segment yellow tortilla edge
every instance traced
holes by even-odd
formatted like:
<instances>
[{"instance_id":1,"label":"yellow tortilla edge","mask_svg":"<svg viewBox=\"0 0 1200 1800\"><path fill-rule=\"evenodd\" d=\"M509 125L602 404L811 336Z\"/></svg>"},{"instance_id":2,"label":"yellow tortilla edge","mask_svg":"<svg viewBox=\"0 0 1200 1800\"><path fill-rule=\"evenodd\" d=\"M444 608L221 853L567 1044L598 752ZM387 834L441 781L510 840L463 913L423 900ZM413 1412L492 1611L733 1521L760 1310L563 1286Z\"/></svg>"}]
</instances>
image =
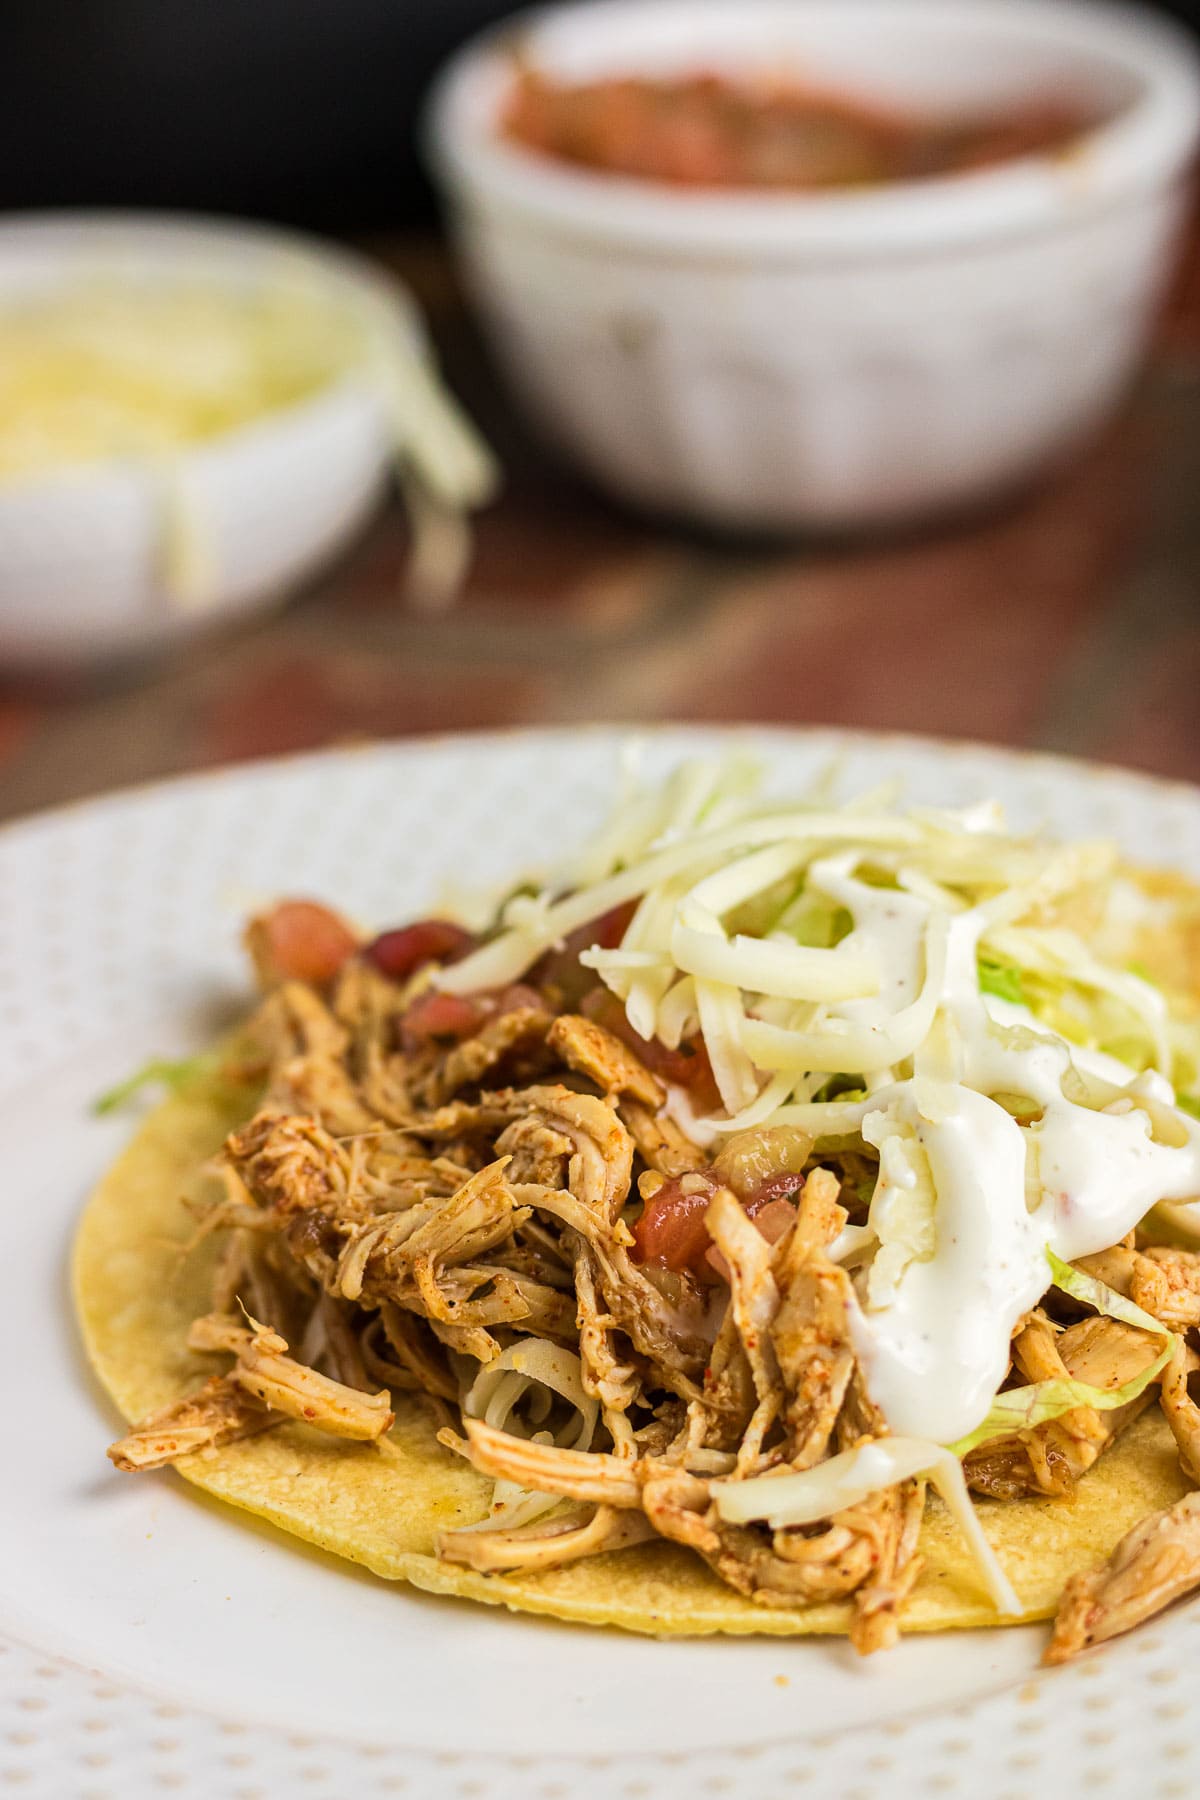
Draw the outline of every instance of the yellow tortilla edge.
<instances>
[{"instance_id":1,"label":"yellow tortilla edge","mask_svg":"<svg viewBox=\"0 0 1200 1800\"><path fill-rule=\"evenodd\" d=\"M853 1615L849 1602L774 1610L726 1588L691 1552L666 1543L641 1546L537 1574L485 1575L440 1561L434 1551L438 1531L485 1518L491 1483L436 1441L433 1417L420 1400L398 1395L396 1424L382 1446L345 1443L290 1421L263 1434L186 1458L175 1466L187 1482L326 1552L433 1594L461 1597L572 1622L610 1625L654 1636L843 1634ZM186 1326L206 1305L216 1241L209 1237L185 1255L181 1247L196 1236L204 1163L252 1108L255 1096L216 1075L196 1081L154 1109L89 1199L77 1231L70 1265L74 1303L88 1361L124 1419L135 1424L229 1365L226 1360L187 1350ZM922 1534L923 1573L900 1615L904 1631L932 1631L1032 1621L1052 1616L1067 1576L1102 1562L1133 1524L1188 1492L1168 1429L1156 1407L1142 1416L1083 1479L1073 1500L981 1501L979 1519L1026 1608L1021 1621L998 1618L950 1515L931 1497Z\"/></svg>"}]
</instances>

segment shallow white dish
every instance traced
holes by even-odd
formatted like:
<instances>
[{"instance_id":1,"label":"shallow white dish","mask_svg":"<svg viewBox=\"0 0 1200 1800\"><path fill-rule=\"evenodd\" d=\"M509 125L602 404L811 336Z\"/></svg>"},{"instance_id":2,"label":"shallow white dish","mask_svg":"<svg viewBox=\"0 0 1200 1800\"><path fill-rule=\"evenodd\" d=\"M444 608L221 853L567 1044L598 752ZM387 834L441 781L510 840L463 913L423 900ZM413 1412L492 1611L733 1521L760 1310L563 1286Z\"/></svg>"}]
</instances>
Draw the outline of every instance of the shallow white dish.
<instances>
[{"instance_id":1,"label":"shallow white dish","mask_svg":"<svg viewBox=\"0 0 1200 1800\"><path fill-rule=\"evenodd\" d=\"M347 374L299 402L178 454L162 469L140 461L108 461L0 483L0 661L9 666L88 660L161 646L212 622L269 604L310 574L347 542L382 495L395 440L378 384L363 370ZM154 215L57 214L8 220L0 228L0 303L96 278L225 284L240 292L295 279L356 309L381 308L404 341L423 354L427 342L417 311L401 286L364 260L311 239L263 227ZM196 569L183 583L171 571L180 559L181 536Z\"/></svg>"},{"instance_id":2,"label":"shallow white dish","mask_svg":"<svg viewBox=\"0 0 1200 1800\"><path fill-rule=\"evenodd\" d=\"M522 14L457 54L436 89L427 134L472 287L512 383L550 434L607 487L640 503L734 526L843 528L896 522L964 504L1018 481L1074 443L1110 410L1139 359L1167 272L1200 117L1200 78L1191 39L1149 11L1073 0L605 0ZM919 111L984 111L1059 89L1114 117L1067 159L1024 159L965 176L811 195L699 192L571 168L501 140L496 129L518 49L550 74L579 81L619 73L771 73Z\"/></svg>"},{"instance_id":3,"label":"shallow white dish","mask_svg":"<svg viewBox=\"0 0 1200 1800\"><path fill-rule=\"evenodd\" d=\"M322 1800L406 1794L426 1800L757 1800L794 1791L828 1800L958 1791L989 1800L1038 1791L1173 1800L1200 1784L1200 1745L1187 1723L1187 1681L1200 1646L1200 1607L1193 1601L1066 1671L1039 1671L1043 1627L913 1639L865 1666L839 1641L723 1640L665 1643L508 1615L382 1583L210 1502L167 1474L134 1482L109 1470L102 1452L116 1422L81 1366L63 1283L67 1246L87 1190L132 1128L129 1118L91 1118L87 1102L148 1054L201 1043L247 991L236 940L241 915L258 897L289 889L337 900L369 922L392 923L430 903L442 882L498 879L592 826L610 796L619 734L599 730L516 733L366 748L221 771L51 813L0 831L0 1129L5 1147L9 1284L0 1317L8 1450L0 1493L0 1779L31 1800L136 1800L171 1789L232 1800L287 1792ZM953 804L996 794L1018 821L1068 835L1114 834L1132 855L1200 873L1200 791L1079 764L930 741L833 733L737 733L772 757L780 787L797 787L838 759L846 792L898 775L912 798ZM652 766L730 742L731 733L679 729L652 735Z\"/></svg>"}]
</instances>

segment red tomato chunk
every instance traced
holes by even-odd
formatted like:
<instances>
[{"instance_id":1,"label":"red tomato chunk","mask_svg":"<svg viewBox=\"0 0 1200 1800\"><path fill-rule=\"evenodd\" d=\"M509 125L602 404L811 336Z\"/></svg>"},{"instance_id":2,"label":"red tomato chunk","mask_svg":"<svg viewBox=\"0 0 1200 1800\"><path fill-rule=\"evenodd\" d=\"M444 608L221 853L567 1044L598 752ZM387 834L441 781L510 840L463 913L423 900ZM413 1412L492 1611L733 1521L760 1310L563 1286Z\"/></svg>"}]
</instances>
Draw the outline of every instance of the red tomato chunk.
<instances>
[{"instance_id":1,"label":"red tomato chunk","mask_svg":"<svg viewBox=\"0 0 1200 1800\"><path fill-rule=\"evenodd\" d=\"M705 1260L712 1243L705 1222L705 1213L718 1184L705 1174L698 1173L666 1181L647 1202L633 1229L636 1260L679 1272L703 1273Z\"/></svg>"},{"instance_id":2,"label":"red tomato chunk","mask_svg":"<svg viewBox=\"0 0 1200 1800\"><path fill-rule=\"evenodd\" d=\"M812 1147L811 1137L804 1131L787 1126L757 1128L733 1134L722 1147L710 1168L667 1180L647 1202L633 1229L637 1259L680 1273L689 1271L703 1280L712 1280L712 1270L722 1279L728 1279L728 1268L712 1243L704 1219L711 1196L720 1185L730 1188L768 1242L777 1243L795 1219L794 1197L803 1185L803 1172Z\"/></svg>"},{"instance_id":3,"label":"red tomato chunk","mask_svg":"<svg viewBox=\"0 0 1200 1800\"><path fill-rule=\"evenodd\" d=\"M267 986L292 979L319 987L327 987L358 948L358 939L350 927L337 913L319 903L300 899L284 900L250 922L246 932L246 942L261 979Z\"/></svg>"},{"instance_id":4,"label":"red tomato chunk","mask_svg":"<svg viewBox=\"0 0 1200 1800\"><path fill-rule=\"evenodd\" d=\"M477 1000L431 991L419 996L405 1011L400 1026L402 1043L405 1050L412 1051L431 1041L460 1041L474 1034L483 1020L484 1012Z\"/></svg>"},{"instance_id":5,"label":"red tomato chunk","mask_svg":"<svg viewBox=\"0 0 1200 1800\"><path fill-rule=\"evenodd\" d=\"M621 1001L606 988L597 987L583 999L580 1010L595 1022L603 1026L635 1052L648 1068L662 1079L698 1092L702 1089L706 1103L717 1104L717 1096L707 1051L700 1039L685 1042L673 1050L657 1041L642 1038L630 1024Z\"/></svg>"},{"instance_id":6,"label":"red tomato chunk","mask_svg":"<svg viewBox=\"0 0 1200 1800\"><path fill-rule=\"evenodd\" d=\"M632 901L606 912L567 935L560 947L546 952L529 971L529 979L545 989L553 989L563 1005L569 1008L578 1006L584 997L598 982L595 972L582 966L578 960L581 952L592 947L611 949L619 946L636 909L636 902Z\"/></svg>"},{"instance_id":7,"label":"red tomato chunk","mask_svg":"<svg viewBox=\"0 0 1200 1800\"><path fill-rule=\"evenodd\" d=\"M398 982L406 980L419 968L433 961L445 964L459 959L475 947L475 936L451 921L433 918L381 933L366 947L365 955L382 974Z\"/></svg>"}]
</instances>

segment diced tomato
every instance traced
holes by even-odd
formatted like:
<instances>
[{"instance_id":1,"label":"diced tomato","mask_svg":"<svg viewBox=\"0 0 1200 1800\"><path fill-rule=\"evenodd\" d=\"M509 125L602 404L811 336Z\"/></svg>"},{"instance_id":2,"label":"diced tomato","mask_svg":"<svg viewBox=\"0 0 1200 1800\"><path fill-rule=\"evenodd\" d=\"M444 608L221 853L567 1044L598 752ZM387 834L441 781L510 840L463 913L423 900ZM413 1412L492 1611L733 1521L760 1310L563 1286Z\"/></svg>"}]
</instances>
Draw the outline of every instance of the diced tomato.
<instances>
[{"instance_id":1,"label":"diced tomato","mask_svg":"<svg viewBox=\"0 0 1200 1800\"><path fill-rule=\"evenodd\" d=\"M764 1183L750 1200L745 1203L749 1216L758 1219L764 1209L786 1203L797 1195L803 1186L803 1177L794 1174L783 1173Z\"/></svg>"},{"instance_id":2,"label":"diced tomato","mask_svg":"<svg viewBox=\"0 0 1200 1800\"><path fill-rule=\"evenodd\" d=\"M582 950L593 947L612 949L619 946L637 909L637 900L631 900L611 909L578 927L565 938L558 954L576 958Z\"/></svg>"},{"instance_id":3,"label":"diced tomato","mask_svg":"<svg viewBox=\"0 0 1200 1800\"><path fill-rule=\"evenodd\" d=\"M812 1149L812 1135L794 1126L754 1127L727 1138L714 1160L713 1171L717 1178L730 1187L751 1210L773 1199L793 1196L803 1184L804 1171Z\"/></svg>"},{"instance_id":4,"label":"diced tomato","mask_svg":"<svg viewBox=\"0 0 1200 1800\"><path fill-rule=\"evenodd\" d=\"M1094 120L1076 102L1039 98L954 119L904 112L825 89L781 82L770 87L702 71L671 77L611 75L590 81L562 81L529 66L512 82L499 125L506 136L545 156L611 174L708 189L834 190L959 172L1031 154L1056 155L1068 150Z\"/></svg>"},{"instance_id":5,"label":"diced tomato","mask_svg":"<svg viewBox=\"0 0 1200 1800\"><path fill-rule=\"evenodd\" d=\"M432 961L445 964L459 959L475 947L474 935L450 921L431 918L382 933L366 946L365 955L381 973L398 982L406 980L419 968Z\"/></svg>"},{"instance_id":6,"label":"diced tomato","mask_svg":"<svg viewBox=\"0 0 1200 1800\"><path fill-rule=\"evenodd\" d=\"M749 1203L745 1209L766 1241L772 1244L779 1242L796 1219L796 1207L784 1198L773 1198Z\"/></svg>"},{"instance_id":7,"label":"diced tomato","mask_svg":"<svg viewBox=\"0 0 1200 1800\"><path fill-rule=\"evenodd\" d=\"M400 1022L401 1043L406 1050L412 1051L431 1041L460 1041L477 1033L489 1019L522 1009L543 1007L542 997L535 990L523 984L514 984L503 989L466 996L449 995L431 989L418 996L405 1011Z\"/></svg>"},{"instance_id":8,"label":"diced tomato","mask_svg":"<svg viewBox=\"0 0 1200 1800\"><path fill-rule=\"evenodd\" d=\"M729 1270L724 1258L713 1244L704 1219L710 1201L721 1181L709 1170L666 1181L648 1201L633 1228L636 1259L680 1273L688 1271L709 1283L714 1277L728 1282ZM771 1244L778 1242L796 1218L795 1206L785 1199L763 1193L742 1204L764 1238Z\"/></svg>"},{"instance_id":9,"label":"diced tomato","mask_svg":"<svg viewBox=\"0 0 1200 1800\"><path fill-rule=\"evenodd\" d=\"M251 921L246 930L246 943L262 981L268 986L295 979L322 988L329 985L358 947L358 938L346 922L331 909L310 900L284 900Z\"/></svg>"},{"instance_id":10,"label":"diced tomato","mask_svg":"<svg viewBox=\"0 0 1200 1800\"><path fill-rule=\"evenodd\" d=\"M717 1184L702 1173L669 1180L646 1202L641 1215L633 1227L636 1260L680 1272L706 1273L705 1259L712 1242L703 1218ZM684 1191L681 1183L686 1180L690 1191Z\"/></svg>"},{"instance_id":11,"label":"diced tomato","mask_svg":"<svg viewBox=\"0 0 1200 1800\"><path fill-rule=\"evenodd\" d=\"M582 966L578 961L581 951L593 947L610 949L619 946L636 909L637 901L630 901L610 910L568 934L560 947L546 952L529 972L529 979L545 990L553 989L560 1004L568 1010L578 1006L583 997L596 983L596 973Z\"/></svg>"},{"instance_id":12,"label":"diced tomato","mask_svg":"<svg viewBox=\"0 0 1200 1800\"><path fill-rule=\"evenodd\" d=\"M433 1040L448 1041L461 1041L476 1032L486 1014L477 1000L430 991L421 995L408 1007L400 1021L401 1042L405 1050L412 1051Z\"/></svg>"},{"instance_id":13,"label":"diced tomato","mask_svg":"<svg viewBox=\"0 0 1200 1800\"><path fill-rule=\"evenodd\" d=\"M634 1030L619 999L608 988L596 987L581 1002L580 1010L631 1048L651 1071L665 1081L675 1083L692 1091L694 1099L704 1105L717 1105L719 1100L706 1047L700 1038L686 1041L674 1050L654 1040L647 1040Z\"/></svg>"}]
</instances>

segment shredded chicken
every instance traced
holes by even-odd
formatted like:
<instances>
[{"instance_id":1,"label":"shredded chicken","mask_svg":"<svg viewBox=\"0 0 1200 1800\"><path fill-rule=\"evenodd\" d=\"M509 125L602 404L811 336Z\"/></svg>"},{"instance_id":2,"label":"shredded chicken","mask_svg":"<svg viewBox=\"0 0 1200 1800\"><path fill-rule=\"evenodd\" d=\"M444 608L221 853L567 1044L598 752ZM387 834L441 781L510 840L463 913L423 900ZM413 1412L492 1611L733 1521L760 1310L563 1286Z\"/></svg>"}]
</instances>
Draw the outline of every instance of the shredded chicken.
<instances>
[{"instance_id":1,"label":"shredded chicken","mask_svg":"<svg viewBox=\"0 0 1200 1800\"><path fill-rule=\"evenodd\" d=\"M855 1360L849 1342L848 1307L852 1290L845 1271L830 1262L823 1251L845 1222L846 1214L838 1203L839 1182L831 1172L817 1169L808 1177L801 1198L797 1222L776 1260L775 1275L783 1296L770 1330L786 1393L787 1460L794 1469L807 1468L823 1457L835 1429Z\"/></svg>"},{"instance_id":2,"label":"shredded chicken","mask_svg":"<svg viewBox=\"0 0 1200 1800\"><path fill-rule=\"evenodd\" d=\"M575 1514L521 1528L480 1532L468 1529L440 1534L439 1553L446 1560L486 1573L556 1567L602 1552L620 1550L653 1538L655 1529L643 1513L597 1506L588 1518Z\"/></svg>"},{"instance_id":3,"label":"shredded chicken","mask_svg":"<svg viewBox=\"0 0 1200 1800\"><path fill-rule=\"evenodd\" d=\"M1200 1327L1200 1252L1168 1247L1149 1247L1138 1262L1147 1272L1140 1277L1135 1271L1129 1293L1135 1302L1173 1328L1180 1329Z\"/></svg>"},{"instance_id":4,"label":"shredded chicken","mask_svg":"<svg viewBox=\"0 0 1200 1800\"><path fill-rule=\"evenodd\" d=\"M709 1204L706 1220L710 1234L729 1268L730 1299L728 1312L739 1338L754 1387L756 1403L743 1432L736 1467L741 1474L754 1469L766 1435L778 1416L781 1399L781 1378L770 1330L780 1306L779 1291L772 1270L773 1252L728 1188L718 1188Z\"/></svg>"},{"instance_id":5,"label":"shredded chicken","mask_svg":"<svg viewBox=\"0 0 1200 1800\"><path fill-rule=\"evenodd\" d=\"M663 1085L628 1048L602 1026L579 1015L563 1014L555 1020L548 1037L549 1044L569 1067L593 1080L605 1095L626 1095L644 1107L657 1111L667 1097Z\"/></svg>"},{"instance_id":6,"label":"shredded chicken","mask_svg":"<svg viewBox=\"0 0 1200 1800\"><path fill-rule=\"evenodd\" d=\"M261 1431L272 1422L266 1407L228 1377L213 1376L199 1390L150 1417L134 1431L108 1447L107 1455L117 1468L126 1472L156 1468L195 1452Z\"/></svg>"},{"instance_id":7,"label":"shredded chicken","mask_svg":"<svg viewBox=\"0 0 1200 1800\"><path fill-rule=\"evenodd\" d=\"M277 1069L297 1057L318 1056L337 1059L346 1053L350 1036L316 991L302 981L287 980L268 994L255 1015L252 1024L252 1036Z\"/></svg>"},{"instance_id":8,"label":"shredded chicken","mask_svg":"<svg viewBox=\"0 0 1200 1800\"><path fill-rule=\"evenodd\" d=\"M544 1044L551 1025L551 1015L538 1007L523 1007L502 1013L487 1022L478 1034L452 1050L432 1073L420 1095L437 1106L466 1088L476 1084Z\"/></svg>"},{"instance_id":9,"label":"shredded chicken","mask_svg":"<svg viewBox=\"0 0 1200 1800\"><path fill-rule=\"evenodd\" d=\"M849 1601L852 1643L864 1654L894 1643L920 1564L925 1482L904 1479L809 1525L730 1524L717 1509L717 1484L808 1471L887 1433L853 1352L854 1268L830 1259L833 1240L864 1217L876 1164L854 1143L821 1160L805 1130L779 1126L732 1133L711 1152L691 1142L669 1110L665 1082L624 1042L580 1011L558 1011L554 983L462 1001L407 970L390 977L336 918L304 950L308 979L295 979L295 934L317 907L297 902L288 918L259 920L248 938L268 990L251 1028L266 1080L261 1108L226 1140L223 1194L196 1234L221 1238L209 1312L191 1324L190 1349L229 1366L110 1447L119 1469L149 1469L293 1419L337 1438L376 1443L391 1429L395 1394L414 1396L434 1412L441 1441L503 1487L488 1519L440 1535L440 1555L484 1574L543 1571L659 1538L687 1549L737 1592L766 1608ZM1200 1322L1200 1253L1139 1243L1133 1236L1079 1265L1178 1334L1169 1364L1135 1399L1115 1410L1081 1405L1043 1424L982 1443L964 1459L975 1490L1004 1500L1068 1498L1121 1431L1158 1397L1188 1479L1200 1485L1200 1413L1194 1383ZM1105 1569L1069 1582L1048 1656L1054 1662L1122 1630L1200 1584L1200 1494L1130 1532ZM1008 1386L1073 1378L1106 1391L1124 1385L1162 1355L1164 1337L1093 1312L1054 1289L1014 1332ZM677 1209L675 1239L638 1235L665 1200ZM412 1008L425 1007L426 1033L412 1029Z\"/></svg>"},{"instance_id":10,"label":"shredded chicken","mask_svg":"<svg viewBox=\"0 0 1200 1800\"><path fill-rule=\"evenodd\" d=\"M1068 1580L1045 1657L1047 1664L1061 1663L1085 1649L1127 1631L1200 1587L1200 1491L1191 1492L1172 1507L1141 1521L1122 1539L1105 1565L1095 1573L1075 1575Z\"/></svg>"},{"instance_id":11,"label":"shredded chicken","mask_svg":"<svg viewBox=\"0 0 1200 1800\"><path fill-rule=\"evenodd\" d=\"M1190 1375L1200 1368L1200 1359L1180 1340L1163 1375L1161 1386L1161 1406L1176 1442L1182 1469L1189 1480L1200 1486L1200 1406L1190 1397L1188 1384Z\"/></svg>"},{"instance_id":12,"label":"shredded chicken","mask_svg":"<svg viewBox=\"0 0 1200 1800\"><path fill-rule=\"evenodd\" d=\"M707 1160L703 1152L686 1137L676 1122L669 1115L627 1098L620 1106L619 1112L638 1153L649 1169L668 1178L705 1168Z\"/></svg>"},{"instance_id":13,"label":"shredded chicken","mask_svg":"<svg viewBox=\"0 0 1200 1800\"><path fill-rule=\"evenodd\" d=\"M925 1500L925 1484L911 1480L874 1497L877 1504L840 1514L843 1525L854 1522L874 1543L876 1558L872 1572L855 1592L856 1614L850 1636L856 1650L863 1655L895 1645L900 1633L900 1609L924 1566L917 1547Z\"/></svg>"},{"instance_id":14,"label":"shredded chicken","mask_svg":"<svg viewBox=\"0 0 1200 1800\"><path fill-rule=\"evenodd\" d=\"M252 1318L243 1326L236 1318L208 1315L195 1321L189 1334L189 1347L201 1351L229 1351L237 1359L228 1378L268 1411L276 1411L335 1436L364 1441L374 1441L389 1430L394 1420L387 1391L361 1393L289 1358L287 1341Z\"/></svg>"},{"instance_id":15,"label":"shredded chicken","mask_svg":"<svg viewBox=\"0 0 1200 1800\"><path fill-rule=\"evenodd\" d=\"M994 1439L968 1454L963 1465L970 1485L979 1492L1010 1500L1033 1494L1069 1497L1077 1482L1121 1432L1153 1402L1156 1390L1152 1386L1124 1406L1103 1411L1083 1406L1016 1435ZM1068 1377L1100 1389L1120 1387L1156 1359L1163 1340L1115 1320L1091 1316L1057 1335L1045 1319L1035 1317L1019 1334L1014 1344L1014 1357L1027 1382Z\"/></svg>"},{"instance_id":16,"label":"shredded chicken","mask_svg":"<svg viewBox=\"0 0 1200 1800\"><path fill-rule=\"evenodd\" d=\"M603 1453L565 1449L514 1436L473 1418L465 1418L466 1452L476 1467L498 1479L507 1480L534 1491L558 1494L567 1499L624 1509L641 1506L642 1471L636 1462Z\"/></svg>"}]
</instances>

